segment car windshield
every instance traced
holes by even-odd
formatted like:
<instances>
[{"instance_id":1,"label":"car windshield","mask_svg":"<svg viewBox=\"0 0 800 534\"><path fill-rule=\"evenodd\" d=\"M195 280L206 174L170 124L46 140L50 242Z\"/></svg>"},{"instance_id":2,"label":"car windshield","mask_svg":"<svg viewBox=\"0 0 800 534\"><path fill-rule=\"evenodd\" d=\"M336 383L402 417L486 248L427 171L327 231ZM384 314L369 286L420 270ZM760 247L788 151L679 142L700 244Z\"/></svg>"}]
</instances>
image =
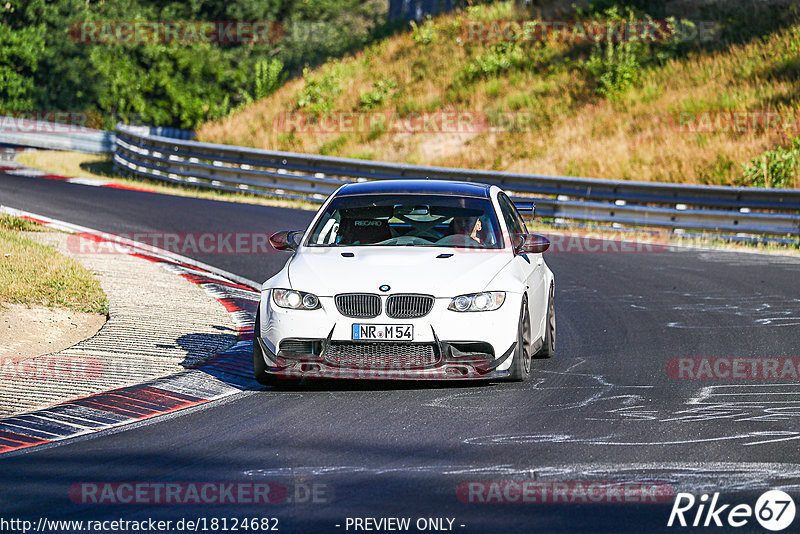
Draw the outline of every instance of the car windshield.
<instances>
[{"instance_id":1,"label":"car windshield","mask_svg":"<svg viewBox=\"0 0 800 534\"><path fill-rule=\"evenodd\" d=\"M451 196L405 195L349 195L333 199L316 224L306 244L310 246L430 246L456 248L502 248L501 231L490 199Z\"/></svg>"}]
</instances>

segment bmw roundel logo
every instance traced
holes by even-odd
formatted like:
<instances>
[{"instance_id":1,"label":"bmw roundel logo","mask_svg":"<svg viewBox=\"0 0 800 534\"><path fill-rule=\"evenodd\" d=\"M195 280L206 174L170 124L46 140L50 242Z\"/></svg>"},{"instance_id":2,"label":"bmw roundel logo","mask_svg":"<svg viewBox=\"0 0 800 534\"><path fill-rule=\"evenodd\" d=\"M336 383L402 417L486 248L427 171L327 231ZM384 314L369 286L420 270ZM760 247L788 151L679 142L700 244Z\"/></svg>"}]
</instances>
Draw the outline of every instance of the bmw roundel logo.
<instances>
[{"instance_id":1,"label":"bmw roundel logo","mask_svg":"<svg viewBox=\"0 0 800 534\"><path fill-rule=\"evenodd\" d=\"M389 285L385 284L383 286L382 284L379 288L382 292L386 292L390 290L391 288Z\"/></svg>"}]
</instances>

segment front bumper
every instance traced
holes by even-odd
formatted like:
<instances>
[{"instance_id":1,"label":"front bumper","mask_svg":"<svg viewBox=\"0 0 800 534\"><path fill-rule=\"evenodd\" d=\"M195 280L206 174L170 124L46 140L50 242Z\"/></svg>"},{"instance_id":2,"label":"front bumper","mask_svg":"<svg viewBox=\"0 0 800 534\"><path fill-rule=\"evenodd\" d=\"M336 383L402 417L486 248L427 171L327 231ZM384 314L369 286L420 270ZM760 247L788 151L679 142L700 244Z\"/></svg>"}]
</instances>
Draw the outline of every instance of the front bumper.
<instances>
[{"instance_id":1,"label":"front bumper","mask_svg":"<svg viewBox=\"0 0 800 534\"><path fill-rule=\"evenodd\" d=\"M458 313L446 309L450 299L437 299L431 312L423 318L398 321L382 315L368 320L355 319L339 315L332 298L321 298L322 309L309 311L295 311L278 308L272 303L268 292L264 292L260 306L262 321L261 332L256 332L254 342L258 343L269 373L286 378L334 378L411 380L428 379L483 379L507 377L516 346L517 324L521 295L508 295L501 309L489 312ZM399 324L410 323L414 326L414 342L374 342L352 341L351 336L353 323ZM314 347L302 354L286 350L285 340L296 340ZM412 354L392 359L390 353ZM357 354L351 359L343 358L341 354Z\"/></svg>"},{"instance_id":2,"label":"front bumper","mask_svg":"<svg viewBox=\"0 0 800 534\"><path fill-rule=\"evenodd\" d=\"M320 340L321 352L317 355L287 355L282 352L276 355L270 351L261 337L256 337L254 342L259 343L269 373L287 379L311 378L334 379L377 379L408 380L431 379L435 380L454 379L479 379L502 378L509 376L508 370L497 369L511 359L516 348L516 341L511 345L504 354L497 358L490 354L464 353L450 343L439 341L433 345L434 358L431 364L423 366L399 363L394 365L388 362L383 365L355 364L339 365L330 361L328 354L333 346L330 339Z\"/></svg>"}]
</instances>

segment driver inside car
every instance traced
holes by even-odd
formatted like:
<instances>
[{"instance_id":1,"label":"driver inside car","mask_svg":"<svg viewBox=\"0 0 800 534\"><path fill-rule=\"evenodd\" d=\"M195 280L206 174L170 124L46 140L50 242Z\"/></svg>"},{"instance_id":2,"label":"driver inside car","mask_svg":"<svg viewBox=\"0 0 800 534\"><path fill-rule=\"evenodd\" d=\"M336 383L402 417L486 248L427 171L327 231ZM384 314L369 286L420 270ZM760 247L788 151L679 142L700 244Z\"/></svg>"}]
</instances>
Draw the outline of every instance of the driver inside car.
<instances>
[{"instance_id":1,"label":"driver inside car","mask_svg":"<svg viewBox=\"0 0 800 534\"><path fill-rule=\"evenodd\" d=\"M453 219L452 224L453 233L454 237L460 236L463 238L458 240L459 242L463 240L463 246L474 246L483 244L481 232L483 226L480 217L472 216L474 217L457 217Z\"/></svg>"}]
</instances>

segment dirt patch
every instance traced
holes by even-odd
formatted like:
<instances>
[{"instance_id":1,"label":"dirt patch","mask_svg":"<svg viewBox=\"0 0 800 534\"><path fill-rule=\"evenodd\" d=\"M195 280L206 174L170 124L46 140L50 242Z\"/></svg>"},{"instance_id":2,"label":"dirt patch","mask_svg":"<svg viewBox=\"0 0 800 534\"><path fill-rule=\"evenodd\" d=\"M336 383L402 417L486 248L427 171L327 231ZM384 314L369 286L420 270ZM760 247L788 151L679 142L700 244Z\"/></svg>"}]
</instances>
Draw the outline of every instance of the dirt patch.
<instances>
[{"instance_id":1,"label":"dirt patch","mask_svg":"<svg viewBox=\"0 0 800 534\"><path fill-rule=\"evenodd\" d=\"M104 315L79 312L60 308L50 308L42 306L3 303L0 309L0 358L20 359L33 357L61 351L95 335L106 322Z\"/></svg>"}]
</instances>

